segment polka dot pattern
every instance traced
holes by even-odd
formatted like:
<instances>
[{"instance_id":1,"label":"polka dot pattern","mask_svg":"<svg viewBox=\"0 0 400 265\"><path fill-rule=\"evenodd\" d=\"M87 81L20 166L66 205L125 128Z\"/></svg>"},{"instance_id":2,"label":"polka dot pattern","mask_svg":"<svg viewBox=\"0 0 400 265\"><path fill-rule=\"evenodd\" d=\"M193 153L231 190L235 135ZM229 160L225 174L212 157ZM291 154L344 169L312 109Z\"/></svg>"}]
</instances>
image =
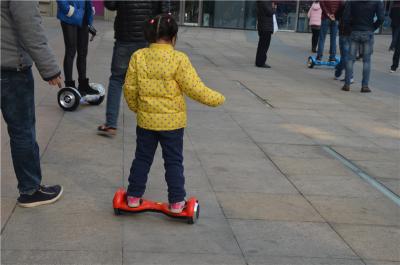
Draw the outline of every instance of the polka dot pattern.
<instances>
[{"instance_id":1,"label":"polka dot pattern","mask_svg":"<svg viewBox=\"0 0 400 265\"><path fill-rule=\"evenodd\" d=\"M199 102L209 106L215 107L224 103L225 99L223 95L218 92L211 89L204 85L190 61L187 55L181 52L174 50L173 46L166 44L151 44L149 48L140 49L132 55L126 75L124 87L124 93L125 99L130 109L137 113L137 122L139 127L146 129L159 131L164 130L173 130L186 127L187 120L185 99L184 94Z\"/></svg>"}]
</instances>

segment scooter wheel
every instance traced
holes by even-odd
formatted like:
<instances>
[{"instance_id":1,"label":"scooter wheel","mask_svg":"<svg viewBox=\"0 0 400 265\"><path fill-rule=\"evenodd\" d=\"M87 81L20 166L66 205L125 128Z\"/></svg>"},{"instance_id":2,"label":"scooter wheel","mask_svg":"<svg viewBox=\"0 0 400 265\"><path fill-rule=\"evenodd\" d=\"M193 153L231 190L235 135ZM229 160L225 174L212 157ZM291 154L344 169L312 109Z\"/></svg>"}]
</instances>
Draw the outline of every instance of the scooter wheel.
<instances>
[{"instance_id":1,"label":"scooter wheel","mask_svg":"<svg viewBox=\"0 0 400 265\"><path fill-rule=\"evenodd\" d=\"M61 108L66 111L72 111L76 110L80 103L81 97L77 92L76 90L68 87L61 89L58 93L58 103Z\"/></svg>"},{"instance_id":2,"label":"scooter wheel","mask_svg":"<svg viewBox=\"0 0 400 265\"><path fill-rule=\"evenodd\" d=\"M195 224L197 221L199 217L200 211L200 206L197 201L195 207L194 212L192 217L189 218L187 222L189 224Z\"/></svg>"},{"instance_id":3,"label":"scooter wheel","mask_svg":"<svg viewBox=\"0 0 400 265\"><path fill-rule=\"evenodd\" d=\"M100 105L104 100L105 96L103 95L104 96L100 96L98 100L94 101L89 101L87 102L91 105Z\"/></svg>"},{"instance_id":4,"label":"scooter wheel","mask_svg":"<svg viewBox=\"0 0 400 265\"><path fill-rule=\"evenodd\" d=\"M310 67L310 69L314 67L315 64L311 57L309 57L307 61L307 65L309 69Z\"/></svg>"},{"instance_id":5,"label":"scooter wheel","mask_svg":"<svg viewBox=\"0 0 400 265\"><path fill-rule=\"evenodd\" d=\"M121 209L115 208L114 209L114 214L116 215L120 215L123 213L119 210Z\"/></svg>"}]
</instances>

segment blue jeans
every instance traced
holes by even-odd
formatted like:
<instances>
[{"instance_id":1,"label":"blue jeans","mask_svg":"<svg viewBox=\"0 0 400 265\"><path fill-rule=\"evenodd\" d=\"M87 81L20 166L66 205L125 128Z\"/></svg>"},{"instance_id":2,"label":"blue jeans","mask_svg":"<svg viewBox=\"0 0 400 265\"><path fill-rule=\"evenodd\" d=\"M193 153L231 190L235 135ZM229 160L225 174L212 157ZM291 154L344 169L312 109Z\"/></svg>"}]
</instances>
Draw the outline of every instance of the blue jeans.
<instances>
[{"instance_id":1,"label":"blue jeans","mask_svg":"<svg viewBox=\"0 0 400 265\"><path fill-rule=\"evenodd\" d=\"M335 77L339 77L345 69L346 67L346 63L348 59L350 48L350 37L348 36L339 36L339 40L340 56L340 61L338 65L336 67L335 73Z\"/></svg>"},{"instance_id":2,"label":"blue jeans","mask_svg":"<svg viewBox=\"0 0 400 265\"><path fill-rule=\"evenodd\" d=\"M34 85L34 81L31 68L20 72L14 71L1 71L1 109L4 119L7 124L7 128L10 139L11 152L14 169L18 182L18 189L21 194L31 194L38 190L42 177L40 163L39 147L36 141L35 122Z\"/></svg>"},{"instance_id":3,"label":"blue jeans","mask_svg":"<svg viewBox=\"0 0 400 265\"><path fill-rule=\"evenodd\" d=\"M321 22L321 26L318 45L318 49L317 56L318 58L322 58L324 49L325 39L328 32L328 29L330 29L330 59L335 59L336 55L336 38L338 29L338 25L337 21L332 21L329 19L323 19Z\"/></svg>"},{"instance_id":4,"label":"blue jeans","mask_svg":"<svg viewBox=\"0 0 400 265\"><path fill-rule=\"evenodd\" d=\"M113 52L111 68L111 75L109 80L109 84L107 97L106 114L106 126L117 128L117 124L120 106L122 87L124 83L125 76L129 63L132 54L137 50L146 46L146 43L134 42L126 42L116 41L114 45Z\"/></svg>"},{"instance_id":5,"label":"blue jeans","mask_svg":"<svg viewBox=\"0 0 400 265\"><path fill-rule=\"evenodd\" d=\"M130 171L129 184L127 192L128 196L142 197L145 191L149 172L153 161L155 152L159 142L162 148L162 154L164 161L164 165L166 172L165 177L168 187L168 199L170 203L173 203L183 201L186 195L184 187L185 181L183 163L183 142L184 128L170 131L153 131L137 127L136 131L137 137L136 153Z\"/></svg>"},{"instance_id":6,"label":"blue jeans","mask_svg":"<svg viewBox=\"0 0 400 265\"><path fill-rule=\"evenodd\" d=\"M352 31L350 38L350 51L349 58L346 64L346 69L345 84L350 86L350 80L353 75L353 67L356 57L358 49L361 48L363 52L363 70L362 87L368 87L370 77L371 65L371 56L373 52L374 38L374 33L370 31Z\"/></svg>"}]
</instances>

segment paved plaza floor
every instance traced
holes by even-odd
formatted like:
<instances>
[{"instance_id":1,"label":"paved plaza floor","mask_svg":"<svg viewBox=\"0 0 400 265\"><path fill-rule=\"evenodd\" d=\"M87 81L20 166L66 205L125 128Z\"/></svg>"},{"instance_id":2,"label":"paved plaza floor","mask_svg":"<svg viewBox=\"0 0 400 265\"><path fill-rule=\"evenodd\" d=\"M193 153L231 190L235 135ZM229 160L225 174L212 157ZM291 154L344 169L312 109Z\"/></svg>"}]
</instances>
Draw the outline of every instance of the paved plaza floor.
<instances>
[{"instance_id":1,"label":"paved plaza floor","mask_svg":"<svg viewBox=\"0 0 400 265\"><path fill-rule=\"evenodd\" d=\"M118 134L114 139L96 136L96 127L104 122L105 106L81 106L76 112L63 112L56 103L57 90L43 82L35 69L37 133L41 154L44 184L63 184L65 194L56 204L29 209L16 207L16 179L13 171L6 128L2 120L1 165L1 264L133 264L262 265L400 265L400 207L331 154L335 153L371 177L396 196L400 195L400 132L399 110L400 74L389 74L392 53L387 52L390 36L376 35L371 78L371 94L360 94L360 62L356 62L355 83L349 93L341 91L341 82L333 79L333 69L308 69L305 64L310 49L311 35L280 32L274 35L267 62L273 67L267 70L253 67L258 33L251 31L182 27L180 31L177 48L187 53L206 84L224 94L228 100L221 108L210 108L188 100L188 126L185 132L184 147L186 186L188 194L197 196L201 205L201 215L197 224L189 225L156 213L114 216L111 200L117 188L126 185L135 147L135 116L122 101ZM108 85L113 44L113 26L111 22L95 21L99 34L89 46L88 75L93 81ZM159 149L150 174L146 198L165 201L167 197L162 157ZM49 38L61 65L64 49L60 23L53 18L45 18L45 24Z\"/></svg>"}]
</instances>

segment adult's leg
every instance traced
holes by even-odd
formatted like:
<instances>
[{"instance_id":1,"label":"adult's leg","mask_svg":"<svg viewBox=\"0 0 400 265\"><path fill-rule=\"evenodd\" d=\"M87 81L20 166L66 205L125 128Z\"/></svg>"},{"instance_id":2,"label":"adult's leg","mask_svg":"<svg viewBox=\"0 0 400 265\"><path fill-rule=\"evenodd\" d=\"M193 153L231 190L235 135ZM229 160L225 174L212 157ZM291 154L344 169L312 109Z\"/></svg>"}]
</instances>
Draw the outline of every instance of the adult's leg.
<instances>
[{"instance_id":1,"label":"adult's leg","mask_svg":"<svg viewBox=\"0 0 400 265\"><path fill-rule=\"evenodd\" d=\"M318 44L317 58L320 59L322 59L324 48L325 40L326 36L329 26L329 19L322 19L321 24L319 39Z\"/></svg>"},{"instance_id":2,"label":"adult's leg","mask_svg":"<svg viewBox=\"0 0 400 265\"><path fill-rule=\"evenodd\" d=\"M263 31L258 31L259 36L259 40L257 50L256 59L256 63L255 61L256 66L262 66L266 63L267 57L267 53L269 46L271 36L271 32Z\"/></svg>"},{"instance_id":3,"label":"adult's leg","mask_svg":"<svg viewBox=\"0 0 400 265\"><path fill-rule=\"evenodd\" d=\"M111 67L111 75L109 80L109 84L107 97L106 114L106 126L114 128L117 128L118 117L120 108L120 104L123 84L131 56L135 51L146 46L146 43L136 43L120 42L116 41L114 45L113 52L112 62Z\"/></svg>"},{"instance_id":4,"label":"adult's leg","mask_svg":"<svg viewBox=\"0 0 400 265\"><path fill-rule=\"evenodd\" d=\"M81 27L77 27L77 64L78 76L80 80L82 80L86 79L87 58L88 50L89 33L88 26L86 19L84 16L83 21L83 22Z\"/></svg>"},{"instance_id":5,"label":"adult's leg","mask_svg":"<svg viewBox=\"0 0 400 265\"><path fill-rule=\"evenodd\" d=\"M355 39L351 37L349 41L350 44L349 49L349 55L346 62L345 81L345 85L350 87L351 79L353 76L353 65L356 58L356 56L359 44L358 43Z\"/></svg>"},{"instance_id":6,"label":"adult's leg","mask_svg":"<svg viewBox=\"0 0 400 265\"><path fill-rule=\"evenodd\" d=\"M42 178L40 164L39 148L36 141L35 124L34 86L34 82L31 69L20 72L1 71L1 108L4 119L7 124L8 134L9 132L12 158L15 172L18 182L18 189L21 194L33 194L39 187Z\"/></svg>"},{"instance_id":7,"label":"adult's leg","mask_svg":"<svg viewBox=\"0 0 400 265\"><path fill-rule=\"evenodd\" d=\"M399 66L400 50L400 37L398 37L396 41L395 47L395 51L393 56L393 60L391 68L391 70L396 71Z\"/></svg>"},{"instance_id":8,"label":"adult's leg","mask_svg":"<svg viewBox=\"0 0 400 265\"><path fill-rule=\"evenodd\" d=\"M374 38L374 32L370 32L365 34L367 34L367 39L361 43L361 46L363 50L363 70L362 87L368 87L369 83L371 68L371 56L373 52Z\"/></svg>"},{"instance_id":9,"label":"adult's leg","mask_svg":"<svg viewBox=\"0 0 400 265\"><path fill-rule=\"evenodd\" d=\"M330 21L330 55L329 59L332 60L334 60L336 56L336 40L338 29L338 25L337 21Z\"/></svg>"},{"instance_id":10,"label":"adult's leg","mask_svg":"<svg viewBox=\"0 0 400 265\"><path fill-rule=\"evenodd\" d=\"M340 56L340 60L339 64L336 65L335 70L335 77L340 77L345 66L346 65L344 56L345 54L344 49L344 45L345 39L344 41L345 36L339 36L339 44Z\"/></svg>"},{"instance_id":11,"label":"adult's leg","mask_svg":"<svg viewBox=\"0 0 400 265\"><path fill-rule=\"evenodd\" d=\"M173 203L183 201L185 198L186 194L184 186L185 182L184 174L183 161L183 141L184 129L179 129L177 130L160 132L160 143L162 147L162 151L164 162L164 166L166 171L165 176L166 181L168 186L168 199L170 203Z\"/></svg>"},{"instance_id":12,"label":"adult's leg","mask_svg":"<svg viewBox=\"0 0 400 265\"><path fill-rule=\"evenodd\" d=\"M128 196L142 197L145 191L147 181L150 168L153 162L155 152L157 148L158 143L158 139L157 132L144 129L137 127L136 131L137 137L137 143L136 147L135 158L132 163L128 180L129 184L127 192Z\"/></svg>"},{"instance_id":13,"label":"adult's leg","mask_svg":"<svg viewBox=\"0 0 400 265\"><path fill-rule=\"evenodd\" d=\"M77 31L77 26L68 24L63 22L61 22L62 29L63 33L65 48L65 52L63 65L64 69L65 81L72 81L73 79L73 65L74 59L77 49L77 38L78 40Z\"/></svg>"}]
</instances>

